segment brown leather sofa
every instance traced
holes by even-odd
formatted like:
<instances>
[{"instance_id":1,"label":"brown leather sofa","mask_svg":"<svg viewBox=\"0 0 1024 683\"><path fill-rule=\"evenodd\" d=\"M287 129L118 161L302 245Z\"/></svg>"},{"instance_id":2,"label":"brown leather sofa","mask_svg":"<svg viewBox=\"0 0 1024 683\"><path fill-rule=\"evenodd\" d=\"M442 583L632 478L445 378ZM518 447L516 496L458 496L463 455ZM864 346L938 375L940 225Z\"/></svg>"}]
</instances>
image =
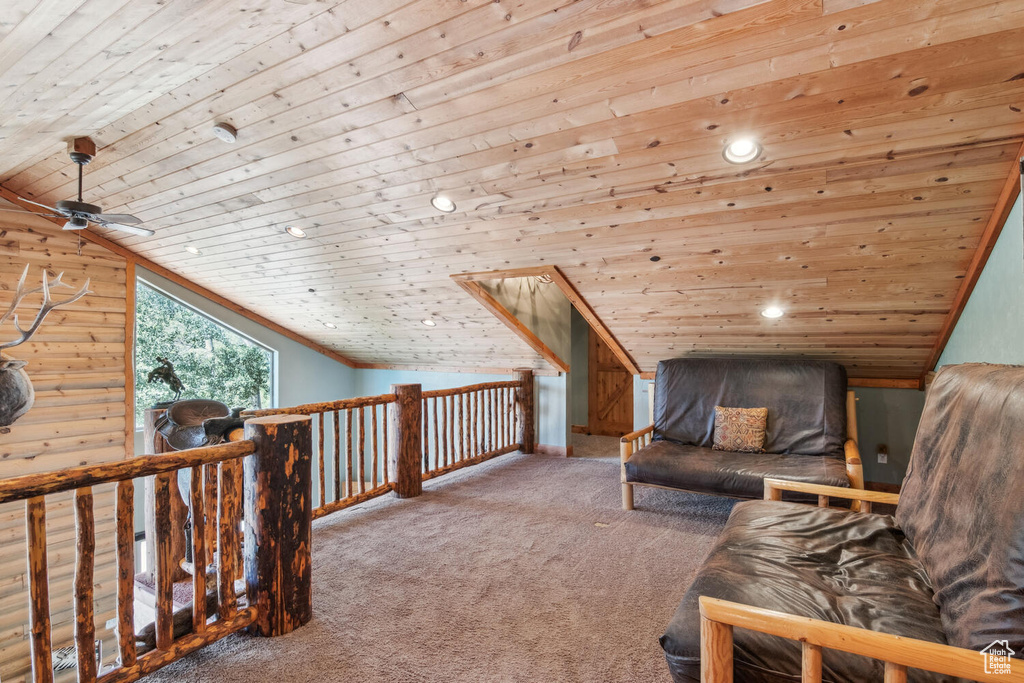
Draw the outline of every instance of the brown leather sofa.
<instances>
[{"instance_id":1,"label":"brown leather sofa","mask_svg":"<svg viewBox=\"0 0 1024 683\"><path fill-rule=\"evenodd\" d=\"M897 501L896 517L772 500L743 502L735 506L724 531L690 587L660 641L675 682L701 681L701 631L704 635L707 681L728 680L719 661L724 658L738 680L762 683L800 680L802 656L817 639L847 629L817 654L825 682L882 681L882 659L910 681L950 681L955 676L981 680L986 659L979 653L995 641L1022 657L1024 643L1024 367L972 364L942 368L930 388L901 495L881 494L769 480L765 496L777 498L777 489L788 487L823 495ZM753 616L745 628L728 629L733 645L716 643L705 612L721 608ZM774 629L770 622L788 619L789 627Z\"/></svg>"},{"instance_id":2,"label":"brown leather sofa","mask_svg":"<svg viewBox=\"0 0 1024 683\"><path fill-rule=\"evenodd\" d=\"M766 476L818 484L863 488L863 477L855 435L847 430L847 413L852 410L852 394L848 393L845 369L838 364L820 361L722 358L702 359L679 358L659 362L654 385L653 425L621 438L621 477L624 509L633 510L633 485L644 485L748 499L761 497ZM768 407L765 454L712 451L715 406L750 408Z\"/></svg>"}]
</instances>

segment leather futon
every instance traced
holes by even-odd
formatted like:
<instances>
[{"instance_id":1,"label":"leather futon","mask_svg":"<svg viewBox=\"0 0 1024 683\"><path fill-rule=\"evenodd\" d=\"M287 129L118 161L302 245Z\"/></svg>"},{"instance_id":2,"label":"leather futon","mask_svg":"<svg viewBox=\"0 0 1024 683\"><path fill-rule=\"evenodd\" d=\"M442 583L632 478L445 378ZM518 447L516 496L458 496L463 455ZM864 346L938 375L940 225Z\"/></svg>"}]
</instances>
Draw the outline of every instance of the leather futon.
<instances>
[{"instance_id":1,"label":"leather futon","mask_svg":"<svg viewBox=\"0 0 1024 683\"><path fill-rule=\"evenodd\" d=\"M700 601L713 598L817 620L850 626L963 649L945 648L917 657L918 666L958 664L971 678L982 677L984 657L979 653L989 647L1009 648L1020 658L1024 648L1024 367L971 364L942 368L929 390L901 494L862 493L899 500L894 516L768 500L744 502L735 505L724 531L684 597L661 641L673 679L679 683L700 681L701 654ZM732 634L735 680L764 683L801 680L801 642L739 627ZM823 681L857 683L883 680L882 661L887 656L914 654L914 643L904 640L870 657L831 649L822 649ZM948 676L909 667L909 681L950 681ZM817 488L816 492L855 498L859 491ZM815 489L781 481L769 481L769 494L772 486ZM842 642L866 641L853 635Z\"/></svg>"},{"instance_id":2,"label":"leather futon","mask_svg":"<svg viewBox=\"0 0 1024 683\"><path fill-rule=\"evenodd\" d=\"M622 466L623 508L633 509L633 486L638 484L747 499L761 498L766 476L818 484L864 488L855 436L847 434L848 391L845 369L838 364L822 361L723 358L703 359L678 358L659 362L654 385L653 425L622 438ZM716 406L735 408L768 408L764 453L713 450Z\"/></svg>"}]
</instances>

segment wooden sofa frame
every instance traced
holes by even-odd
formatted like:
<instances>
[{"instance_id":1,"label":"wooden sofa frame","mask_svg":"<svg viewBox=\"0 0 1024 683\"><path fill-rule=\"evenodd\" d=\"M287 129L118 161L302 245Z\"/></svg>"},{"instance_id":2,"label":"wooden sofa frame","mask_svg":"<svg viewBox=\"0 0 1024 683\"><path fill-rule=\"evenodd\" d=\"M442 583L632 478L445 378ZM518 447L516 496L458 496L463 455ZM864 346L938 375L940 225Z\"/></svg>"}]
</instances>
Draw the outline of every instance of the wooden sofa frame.
<instances>
[{"instance_id":1,"label":"wooden sofa frame","mask_svg":"<svg viewBox=\"0 0 1024 683\"><path fill-rule=\"evenodd\" d=\"M740 627L802 642L802 661L801 682L820 683L822 679L822 648L835 649L884 661L884 683L906 683L908 667L978 681L1001 681L1005 683L1024 683L1024 665L1009 673L985 674L982 656L976 651L803 617L703 596L700 599L701 683L731 683L733 679L733 628ZM830 498L841 498L862 503L862 513L868 513L871 503L898 504L899 495L895 494L802 483L775 479L765 479L765 500L780 500L783 490L818 495L819 506L827 506Z\"/></svg>"},{"instance_id":2,"label":"wooden sofa frame","mask_svg":"<svg viewBox=\"0 0 1024 683\"><path fill-rule=\"evenodd\" d=\"M634 509L633 486L639 485L676 490L680 489L636 482L627 482L625 465L632 455L651 443L654 431L654 382L649 387L649 414L650 424L646 427L623 436L620 440L620 475L622 487L622 508L628 511ZM847 440L844 445L847 475L852 489L864 490L863 468L857 443L856 398L854 391L848 389L846 402L847 416ZM870 509L870 502L865 499L855 499L851 509L859 510L863 507Z\"/></svg>"}]
</instances>

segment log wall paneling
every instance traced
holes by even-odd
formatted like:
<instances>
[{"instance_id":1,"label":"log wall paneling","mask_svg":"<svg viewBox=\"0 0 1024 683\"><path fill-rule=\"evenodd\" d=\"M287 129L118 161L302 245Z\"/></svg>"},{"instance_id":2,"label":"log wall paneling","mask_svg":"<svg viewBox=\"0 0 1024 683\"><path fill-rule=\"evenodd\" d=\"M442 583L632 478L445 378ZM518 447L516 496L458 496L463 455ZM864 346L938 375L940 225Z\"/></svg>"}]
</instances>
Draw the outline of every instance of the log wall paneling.
<instances>
[{"instance_id":1,"label":"log wall paneling","mask_svg":"<svg viewBox=\"0 0 1024 683\"><path fill-rule=\"evenodd\" d=\"M51 313L34 339L5 352L5 356L28 360L26 368L36 390L36 407L0 434L0 478L63 469L90 463L122 460L133 443L125 440L134 433L130 390L124 373L130 365L128 329L132 326L126 259L45 220L22 214L0 212L0 307L6 308L21 270L29 263L29 282L36 286L45 267L51 277L64 271L64 281L78 287L89 277L93 294ZM86 567L76 567L76 506L72 493L50 496L46 502L46 515L52 648L62 648L74 644L76 612L85 609L71 600L77 571L84 582ZM94 529L93 580L96 586L93 620L108 664L117 656L118 642L106 623L118 617L115 493L113 486L96 486L91 493ZM24 561L0 563L0 584L4 585L5 608L0 636L0 681L31 680L29 581ZM28 541L24 504L0 504L0 525L8 530L12 549ZM18 311L22 320L30 320L39 306L39 297L30 297ZM0 332L4 340L13 338L9 323ZM14 208L1 201L0 208Z\"/></svg>"}]
</instances>

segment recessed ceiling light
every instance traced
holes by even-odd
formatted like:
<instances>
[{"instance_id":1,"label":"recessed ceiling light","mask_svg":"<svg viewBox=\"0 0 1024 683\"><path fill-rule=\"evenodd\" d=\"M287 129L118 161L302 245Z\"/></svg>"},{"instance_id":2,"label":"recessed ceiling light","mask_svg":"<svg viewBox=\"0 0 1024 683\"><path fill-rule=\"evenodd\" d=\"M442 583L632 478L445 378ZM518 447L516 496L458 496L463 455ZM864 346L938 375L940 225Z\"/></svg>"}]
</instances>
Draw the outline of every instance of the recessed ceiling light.
<instances>
[{"instance_id":1,"label":"recessed ceiling light","mask_svg":"<svg viewBox=\"0 0 1024 683\"><path fill-rule=\"evenodd\" d=\"M234 143L237 139L237 130L229 124L221 122L214 125L212 131L217 138L226 143Z\"/></svg>"},{"instance_id":2,"label":"recessed ceiling light","mask_svg":"<svg viewBox=\"0 0 1024 683\"><path fill-rule=\"evenodd\" d=\"M185 251L193 255L201 255L202 251L198 248L191 245L185 246Z\"/></svg>"},{"instance_id":3,"label":"recessed ceiling light","mask_svg":"<svg viewBox=\"0 0 1024 683\"><path fill-rule=\"evenodd\" d=\"M421 322L424 326L432 327L436 326L436 322L430 319L425 319L421 320Z\"/></svg>"},{"instance_id":4,"label":"recessed ceiling light","mask_svg":"<svg viewBox=\"0 0 1024 683\"><path fill-rule=\"evenodd\" d=\"M330 329L337 329L337 325L333 323L329 322L322 322L323 326Z\"/></svg>"},{"instance_id":5,"label":"recessed ceiling light","mask_svg":"<svg viewBox=\"0 0 1024 683\"><path fill-rule=\"evenodd\" d=\"M288 226L284 229L288 234L296 238L302 238L306 237L305 231L298 227L294 226Z\"/></svg>"},{"instance_id":6,"label":"recessed ceiling light","mask_svg":"<svg viewBox=\"0 0 1024 683\"><path fill-rule=\"evenodd\" d=\"M773 319L779 318L783 316L785 312L780 308L775 306L771 306L766 308L761 311L761 315L766 318Z\"/></svg>"},{"instance_id":7,"label":"recessed ceiling light","mask_svg":"<svg viewBox=\"0 0 1024 683\"><path fill-rule=\"evenodd\" d=\"M456 209L456 205L451 199L443 195L435 195L430 201L431 205L438 210L447 213L453 213Z\"/></svg>"},{"instance_id":8,"label":"recessed ceiling light","mask_svg":"<svg viewBox=\"0 0 1024 683\"><path fill-rule=\"evenodd\" d=\"M725 148L723 152L723 156L727 162L735 164L744 164L755 160L762 154L762 146L755 140L751 138L739 138L729 143Z\"/></svg>"}]
</instances>

